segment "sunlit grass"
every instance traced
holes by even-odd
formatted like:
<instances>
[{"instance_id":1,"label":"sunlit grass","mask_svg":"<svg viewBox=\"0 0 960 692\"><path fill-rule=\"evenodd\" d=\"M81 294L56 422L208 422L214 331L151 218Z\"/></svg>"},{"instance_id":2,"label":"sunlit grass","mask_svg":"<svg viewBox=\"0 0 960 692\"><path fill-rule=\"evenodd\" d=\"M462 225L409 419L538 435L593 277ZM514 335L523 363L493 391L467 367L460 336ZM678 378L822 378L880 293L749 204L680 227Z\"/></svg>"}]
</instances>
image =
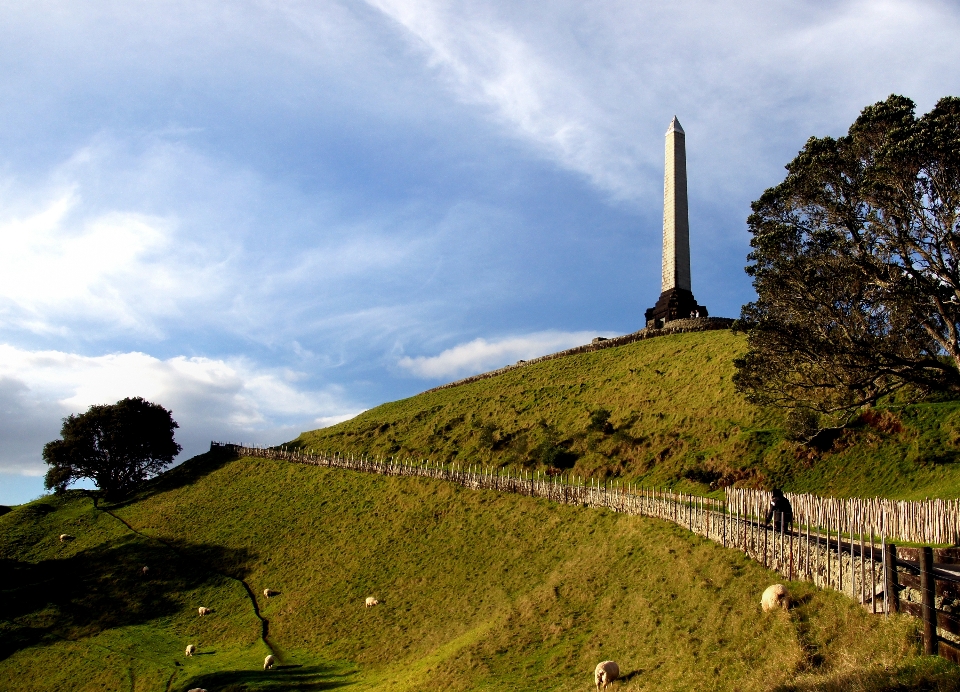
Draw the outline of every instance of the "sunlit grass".
<instances>
[{"instance_id":1,"label":"sunlit grass","mask_svg":"<svg viewBox=\"0 0 960 692\"><path fill-rule=\"evenodd\" d=\"M955 668L917 656L915 621L872 617L839 595L799 583L791 585L801 605L789 613L760 614L759 593L779 577L737 553L701 539L670 523L487 491L472 491L428 479L383 477L261 459L219 460L205 455L164 476L137 500L110 510L144 535L137 534L81 496L40 501L0 517L0 556L4 561L4 656L0 676L13 689L117 689L316 690L342 687L359 690L589 690L593 665L606 658L617 660L628 675L620 690L731 690L822 689L818 685L884 678L879 690L942 678L953 687L960 681ZM239 578L255 591L281 664L274 672L261 671L266 646ZM16 575L41 568L53 581L30 584ZM189 660L182 655L187 642L199 645L201 654ZM77 536L76 542L61 545L56 537L65 531ZM198 618L197 605L215 608L213 616ZM141 562L152 565L149 580L138 575ZM381 606L364 608L367 595L378 596ZM281 592L276 598L262 599L264 587Z\"/></svg>"},{"instance_id":2,"label":"sunlit grass","mask_svg":"<svg viewBox=\"0 0 960 692\"><path fill-rule=\"evenodd\" d=\"M705 493L728 483L757 487L780 485L791 490L843 496L883 496L906 499L960 496L960 402L953 401L892 407L891 414L901 425L888 428L861 424L848 431L830 452L819 454L784 439L782 413L749 405L732 385L733 360L746 346L743 338L724 330L668 336L526 366L498 376L381 405L339 425L304 433L293 443L313 450L362 453L546 470L550 466L587 478L617 478ZM611 411L608 430L590 429L590 415L601 408Z\"/></svg>"}]
</instances>

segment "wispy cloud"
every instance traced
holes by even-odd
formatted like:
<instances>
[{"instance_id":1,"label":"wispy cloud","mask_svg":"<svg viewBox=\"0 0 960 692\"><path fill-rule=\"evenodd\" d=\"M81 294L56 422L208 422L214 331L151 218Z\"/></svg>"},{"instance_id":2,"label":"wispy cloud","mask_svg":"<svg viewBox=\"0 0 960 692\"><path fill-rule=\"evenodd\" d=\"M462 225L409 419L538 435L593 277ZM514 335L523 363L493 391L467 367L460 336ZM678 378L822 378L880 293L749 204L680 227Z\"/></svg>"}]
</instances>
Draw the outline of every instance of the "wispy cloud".
<instances>
[{"instance_id":1,"label":"wispy cloud","mask_svg":"<svg viewBox=\"0 0 960 692\"><path fill-rule=\"evenodd\" d=\"M345 216L327 199L284 199L289 194L253 173L207 157L183 143L152 135L124 142L105 135L96 136L38 180L0 179L0 333L7 337L24 332L51 339L108 343L134 338L140 343L164 341L174 332L214 330L264 343L304 337L319 322L343 322L359 310L367 313L366 324L355 324L354 335L384 332L383 326L409 310L401 295L387 291L371 302L370 286L398 282L402 276L422 276L420 269L450 232L386 217L373 211ZM289 317L306 313L310 318L293 326ZM383 315L380 322L370 319L371 312Z\"/></svg>"},{"instance_id":2,"label":"wispy cloud","mask_svg":"<svg viewBox=\"0 0 960 692\"><path fill-rule=\"evenodd\" d=\"M960 56L955 37L960 27L960 13L946 2L894 0L849 0L824 5L816 3L773 4L759 1L725 3L679 0L668 5L615 0L599 3L556 1L546 8L479 1L453 4L434 0L366 0L399 24L461 101L482 106L498 121L566 168L583 174L599 187L620 197L653 201L662 154L659 137L674 113L686 124L693 143L709 146L712 153L693 153L713 169L730 168L731 161L755 161L795 132L796 125L823 127L840 115L847 122L860 108L897 90L928 101L950 87L940 77ZM753 185L753 176L741 169L741 175L718 181L717 197L728 195L730 186ZM795 152L811 132L806 132L790 144ZM693 176L715 178L701 168Z\"/></svg>"},{"instance_id":3,"label":"wispy cloud","mask_svg":"<svg viewBox=\"0 0 960 692\"><path fill-rule=\"evenodd\" d=\"M634 196L628 188L636 179L636 151L619 152L609 148L607 116L591 99L584 86L548 53L530 41L520 28L503 21L489 4L474 3L467 11L443 3L400 0L367 0L404 27L427 52L430 65L442 72L459 97L465 101L489 109L497 120L509 125L567 167L587 174L600 186L628 196Z\"/></svg>"},{"instance_id":4,"label":"wispy cloud","mask_svg":"<svg viewBox=\"0 0 960 692\"><path fill-rule=\"evenodd\" d=\"M0 219L0 312L8 326L12 324L40 333L62 330L64 316L142 333L156 331L150 319L160 313L170 313L185 292L198 291L197 280L203 277L204 268L195 266L174 247L170 220L132 212L112 212L73 223L69 216L80 205L78 195L72 189L59 195L41 209L27 217Z\"/></svg>"},{"instance_id":5,"label":"wispy cloud","mask_svg":"<svg viewBox=\"0 0 960 692\"><path fill-rule=\"evenodd\" d=\"M419 377L430 379L470 375L502 367L520 360L526 360L587 343L597 336L612 336L612 334L592 332L558 332L550 331L506 338L490 341L480 338L452 347L435 356L402 357L398 362L400 367Z\"/></svg>"}]
</instances>

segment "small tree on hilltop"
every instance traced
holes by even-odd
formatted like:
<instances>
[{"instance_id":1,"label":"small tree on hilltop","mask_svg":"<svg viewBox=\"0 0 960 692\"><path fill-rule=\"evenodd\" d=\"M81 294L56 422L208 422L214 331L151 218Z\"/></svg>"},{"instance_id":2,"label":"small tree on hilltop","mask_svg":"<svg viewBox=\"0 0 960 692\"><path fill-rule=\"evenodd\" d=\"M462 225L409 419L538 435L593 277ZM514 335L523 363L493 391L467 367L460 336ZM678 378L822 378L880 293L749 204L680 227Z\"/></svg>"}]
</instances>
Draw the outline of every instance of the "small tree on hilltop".
<instances>
[{"instance_id":1,"label":"small tree on hilltop","mask_svg":"<svg viewBox=\"0 0 960 692\"><path fill-rule=\"evenodd\" d=\"M817 411L835 420L849 420L860 408L904 387L919 392L960 389L960 98L942 98L933 110L917 119L912 100L896 95L863 110L845 137L812 139L787 167L788 177L753 203L748 223L752 236L748 270L759 298L742 308L738 328L748 334L748 352L736 361L735 385L754 402Z\"/></svg>"},{"instance_id":2,"label":"small tree on hilltop","mask_svg":"<svg viewBox=\"0 0 960 692\"><path fill-rule=\"evenodd\" d=\"M174 430L179 426L173 419L170 412L161 406L138 398L127 398L112 405L92 405L86 413L72 415L64 419L60 439L49 442L43 447L43 458L49 467L45 480L46 488L62 492L71 481L82 478L92 479L105 497L113 499L124 496L138 484L161 471L173 461L182 448L174 439Z\"/></svg>"}]
</instances>

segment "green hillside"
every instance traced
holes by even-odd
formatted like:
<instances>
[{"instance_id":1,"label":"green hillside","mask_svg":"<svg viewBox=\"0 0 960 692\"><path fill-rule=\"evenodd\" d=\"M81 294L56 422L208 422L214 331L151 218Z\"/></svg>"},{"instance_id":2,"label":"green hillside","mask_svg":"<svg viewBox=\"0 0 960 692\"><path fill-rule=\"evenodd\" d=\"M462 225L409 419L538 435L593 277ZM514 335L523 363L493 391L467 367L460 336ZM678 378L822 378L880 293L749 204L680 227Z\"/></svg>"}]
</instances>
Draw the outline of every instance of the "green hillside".
<instances>
[{"instance_id":1,"label":"green hillside","mask_svg":"<svg viewBox=\"0 0 960 692\"><path fill-rule=\"evenodd\" d=\"M0 686L6 690L328 690L588 690L593 666L605 657L619 661L627 676L619 690L949 690L960 684L960 668L917 655L916 622L904 617L885 619L867 614L841 596L799 583L791 585L800 605L789 612L759 613L761 590L780 578L736 552L709 543L665 522L486 491L472 491L429 479L383 477L260 459L226 460L205 454L164 475L132 502L104 509L79 493L41 499L0 516L0 603ZM260 670L267 647L248 587L268 624L268 641L280 658L278 669ZM182 654L188 642L200 647L193 659ZM381 606L364 608L367 595L379 597ZM264 587L281 592L269 601L261 596ZM58 542L64 532L77 536L74 542ZM200 619L200 605L216 610Z\"/></svg>"},{"instance_id":2,"label":"green hillside","mask_svg":"<svg viewBox=\"0 0 960 692\"><path fill-rule=\"evenodd\" d=\"M732 388L733 359L745 349L744 338L723 330L658 337L629 345L533 364L490 378L378 406L345 423L301 435L293 444L314 450L365 453L544 469L552 467L587 477L614 477L705 492L730 483L749 486L781 485L790 490L844 496L882 495L904 499L960 497L960 401L889 407L875 412L836 441L833 449L821 454L784 439L782 414L748 405ZM609 411L608 427L594 413Z\"/></svg>"}]
</instances>

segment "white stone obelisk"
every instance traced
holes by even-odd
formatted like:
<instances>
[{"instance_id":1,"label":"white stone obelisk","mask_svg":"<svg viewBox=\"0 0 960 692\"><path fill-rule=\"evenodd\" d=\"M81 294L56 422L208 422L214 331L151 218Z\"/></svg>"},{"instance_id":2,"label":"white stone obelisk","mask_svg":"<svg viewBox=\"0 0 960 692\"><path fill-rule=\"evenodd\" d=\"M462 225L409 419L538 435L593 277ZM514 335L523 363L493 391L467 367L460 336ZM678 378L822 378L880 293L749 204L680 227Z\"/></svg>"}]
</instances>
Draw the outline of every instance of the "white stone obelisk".
<instances>
[{"instance_id":1,"label":"white stone obelisk","mask_svg":"<svg viewBox=\"0 0 960 692\"><path fill-rule=\"evenodd\" d=\"M662 292L676 288L691 291L689 231L685 143L685 134L675 115L666 133L663 232L662 278Z\"/></svg>"}]
</instances>

